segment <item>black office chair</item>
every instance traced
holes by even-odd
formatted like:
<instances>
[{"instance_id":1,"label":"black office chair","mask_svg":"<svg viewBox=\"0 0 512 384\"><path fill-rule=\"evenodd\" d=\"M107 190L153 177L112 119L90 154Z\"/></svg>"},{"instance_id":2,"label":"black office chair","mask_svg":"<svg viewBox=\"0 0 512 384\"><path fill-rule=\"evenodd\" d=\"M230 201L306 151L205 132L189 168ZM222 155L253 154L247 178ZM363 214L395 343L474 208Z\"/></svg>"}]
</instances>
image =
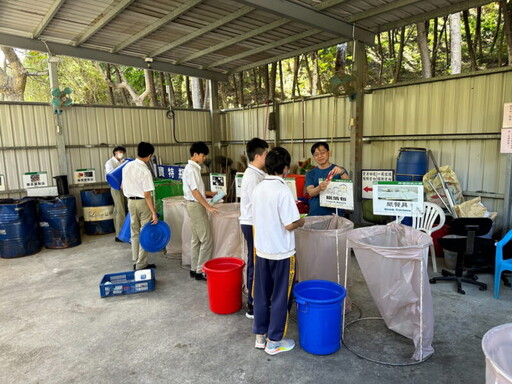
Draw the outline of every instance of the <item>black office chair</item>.
<instances>
[{"instance_id":1,"label":"black office chair","mask_svg":"<svg viewBox=\"0 0 512 384\"><path fill-rule=\"evenodd\" d=\"M493 272L494 240L478 237L485 235L491 230L493 222L488 218L457 218L452 221L451 226L451 234L462 236L458 238L449 238L445 237L438 239L443 248L453 252L457 252L457 257L455 273L452 273L446 270L442 270L442 277L435 277L430 279L430 283L434 284L438 281L455 281L457 285L457 292L461 294L466 294L461 285L462 282L479 286L479 290L483 291L487 289L487 284L477 281L477 273ZM469 267L464 275L463 272L465 266Z\"/></svg>"}]
</instances>

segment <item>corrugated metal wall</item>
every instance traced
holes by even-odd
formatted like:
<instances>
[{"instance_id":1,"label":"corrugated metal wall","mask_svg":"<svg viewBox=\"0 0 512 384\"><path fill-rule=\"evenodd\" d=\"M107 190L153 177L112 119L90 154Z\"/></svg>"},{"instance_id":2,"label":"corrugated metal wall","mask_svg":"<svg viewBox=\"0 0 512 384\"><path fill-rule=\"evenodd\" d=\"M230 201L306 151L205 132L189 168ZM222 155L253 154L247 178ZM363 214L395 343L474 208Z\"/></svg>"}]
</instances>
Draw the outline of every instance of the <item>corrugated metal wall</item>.
<instances>
[{"instance_id":1,"label":"corrugated metal wall","mask_svg":"<svg viewBox=\"0 0 512 384\"><path fill-rule=\"evenodd\" d=\"M202 110L176 110L174 117L176 130L175 137L181 144L174 141L173 128L173 120L166 118L166 109L141 108L104 107L75 106L63 112L61 119L65 133L68 162L68 177L71 193L78 197L81 189L108 185L102 181L105 177L104 164L112 155L112 150L115 145L125 145L130 158L136 156L136 147L139 141L148 141L155 145L157 155L163 164L172 164L178 162L186 162L189 157L188 151L189 143L198 140L211 140L209 112ZM58 174L58 163L56 145L55 121L52 108L46 104L0 103L0 145L2 152L0 159L0 173L6 176L7 192L0 192L0 197L18 198L26 195L22 182L22 176L25 172L38 171L48 171L49 185L55 185L52 177ZM95 168L97 184L82 186L73 185L73 170L83 168Z\"/></svg>"},{"instance_id":2,"label":"corrugated metal wall","mask_svg":"<svg viewBox=\"0 0 512 384\"><path fill-rule=\"evenodd\" d=\"M458 176L464 191L479 191L504 194L505 155L499 154L499 133L501 126L503 103L512 101L512 72L501 72L426 83L377 89L365 95L364 125L363 168L395 168L397 156L401 147L421 147L431 149L439 165L451 165ZM109 157L114 144L127 145L129 155L134 156L136 144L142 140L153 142L163 164L187 161L189 142L198 140L211 141L209 111L177 110L175 114L176 136L181 145L173 139L173 120L167 118L165 109L75 106L62 114L66 137L70 179L75 168L96 168L98 181L104 178L103 164ZM41 104L0 103L0 145L2 149L0 173L6 175L7 188L17 192L0 193L2 197L18 197L22 195L21 176L24 172L46 170L52 178L58 170L55 146L54 117L50 106ZM322 97L313 99L282 103L277 107L280 143L290 150L294 163L310 156L310 146L314 141L327 140L331 145L333 162L350 168L350 102L345 98ZM275 142L276 133L268 130L268 116L274 106L261 106L240 110L224 111L221 115L221 138L223 146L217 152L232 159L235 168L245 150L245 142L256 136ZM502 212L504 200L485 197L482 202L491 210Z\"/></svg>"}]
</instances>

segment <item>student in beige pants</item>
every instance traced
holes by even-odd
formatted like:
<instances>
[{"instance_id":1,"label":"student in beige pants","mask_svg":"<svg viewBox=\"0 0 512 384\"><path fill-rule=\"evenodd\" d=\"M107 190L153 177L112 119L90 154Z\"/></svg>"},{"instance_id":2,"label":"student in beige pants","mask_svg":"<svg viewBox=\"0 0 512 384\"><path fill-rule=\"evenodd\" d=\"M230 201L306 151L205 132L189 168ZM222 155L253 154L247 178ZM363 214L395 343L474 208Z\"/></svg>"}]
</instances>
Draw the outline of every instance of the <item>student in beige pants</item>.
<instances>
[{"instance_id":1,"label":"student in beige pants","mask_svg":"<svg viewBox=\"0 0 512 384\"><path fill-rule=\"evenodd\" d=\"M148 252L141 247L139 241L139 236L141 228L148 222L156 224L158 220L151 193L155 189L151 172L145 163L149 162L154 152L154 147L150 143L142 142L138 144L138 154L136 159L124 166L122 174L123 178L122 185L124 194L128 199L128 207L131 218L131 237L132 259L134 263L133 268L135 270L150 268L156 268L155 264L148 264L147 260L148 256Z\"/></svg>"},{"instance_id":2,"label":"student in beige pants","mask_svg":"<svg viewBox=\"0 0 512 384\"><path fill-rule=\"evenodd\" d=\"M215 192L205 192L205 188L200 174L201 170L200 164L204 163L209 152L207 145L202 142L194 142L190 148L190 153L191 157L188 161L183 173L183 191L185 200L187 200L187 211L190 217L192 229L191 252L191 265L190 276L198 280L206 280L206 276L202 271L203 264L211 258L212 246L212 237L210 225L208 218L208 212L216 214L217 210L206 201L206 196L214 196Z\"/></svg>"}]
</instances>

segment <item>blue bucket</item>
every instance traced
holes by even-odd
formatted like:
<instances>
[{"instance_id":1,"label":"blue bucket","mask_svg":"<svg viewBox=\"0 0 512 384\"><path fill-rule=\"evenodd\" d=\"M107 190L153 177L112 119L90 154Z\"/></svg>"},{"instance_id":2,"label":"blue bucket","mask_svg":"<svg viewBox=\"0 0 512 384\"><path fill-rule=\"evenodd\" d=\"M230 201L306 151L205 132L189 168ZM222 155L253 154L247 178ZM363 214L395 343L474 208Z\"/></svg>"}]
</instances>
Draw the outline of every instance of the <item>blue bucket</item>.
<instances>
[{"instance_id":1,"label":"blue bucket","mask_svg":"<svg viewBox=\"0 0 512 384\"><path fill-rule=\"evenodd\" d=\"M123 225L118 236L118 238L122 241L127 243L131 243L131 217L129 212L127 212Z\"/></svg>"},{"instance_id":2,"label":"blue bucket","mask_svg":"<svg viewBox=\"0 0 512 384\"><path fill-rule=\"evenodd\" d=\"M317 355L325 355L334 353L341 347L341 334L343 307L343 301L346 296L346 291L344 287L333 282L322 280L306 280L295 285L294 292L297 308L299 339L301 348L310 353Z\"/></svg>"},{"instance_id":3,"label":"blue bucket","mask_svg":"<svg viewBox=\"0 0 512 384\"><path fill-rule=\"evenodd\" d=\"M121 165L114 169L106 175L106 179L110 186L114 189L119 190L122 184L122 171L125 165L134 159L128 158Z\"/></svg>"},{"instance_id":4,"label":"blue bucket","mask_svg":"<svg viewBox=\"0 0 512 384\"><path fill-rule=\"evenodd\" d=\"M82 190L80 193L82 202L84 217L84 230L87 235L98 235L107 234L115 232L113 216L114 203L109 189L91 189L89 190Z\"/></svg>"},{"instance_id":5,"label":"blue bucket","mask_svg":"<svg viewBox=\"0 0 512 384\"><path fill-rule=\"evenodd\" d=\"M428 169L428 151L424 148L401 148L397 158L396 171L396 181L422 181L423 175L427 173Z\"/></svg>"}]
</instances>

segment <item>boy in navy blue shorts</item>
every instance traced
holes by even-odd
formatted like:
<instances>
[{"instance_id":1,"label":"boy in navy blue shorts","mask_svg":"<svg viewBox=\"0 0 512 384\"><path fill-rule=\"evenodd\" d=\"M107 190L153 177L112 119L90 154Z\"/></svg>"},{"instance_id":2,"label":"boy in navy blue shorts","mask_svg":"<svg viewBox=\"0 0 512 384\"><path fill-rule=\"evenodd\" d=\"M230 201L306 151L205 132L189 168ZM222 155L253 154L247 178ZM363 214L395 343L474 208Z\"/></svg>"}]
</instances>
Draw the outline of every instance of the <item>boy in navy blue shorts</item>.
<instances>
[{"instance_id":1,"label":"boy in navy blue shorts","mask_svg":"<svg viewBox=\"0 0 512 384\"><path fill-rule=\"evenodd\" d=\"M255 347L261 349L271 355L292 350L296 343L291 339L284 339L288 321L288 307L295 269L295 239L293 230L304 225L304 219L301 218L291 191L282 178L288 174L291 160L290 154L283 148L277 147L267 154L265 162L268 174L254 189L252 209L254 233L254 242L256 253L253 288L254 296L254 316L253 331L256 335Z\"/></svg>"}]
</instances>

